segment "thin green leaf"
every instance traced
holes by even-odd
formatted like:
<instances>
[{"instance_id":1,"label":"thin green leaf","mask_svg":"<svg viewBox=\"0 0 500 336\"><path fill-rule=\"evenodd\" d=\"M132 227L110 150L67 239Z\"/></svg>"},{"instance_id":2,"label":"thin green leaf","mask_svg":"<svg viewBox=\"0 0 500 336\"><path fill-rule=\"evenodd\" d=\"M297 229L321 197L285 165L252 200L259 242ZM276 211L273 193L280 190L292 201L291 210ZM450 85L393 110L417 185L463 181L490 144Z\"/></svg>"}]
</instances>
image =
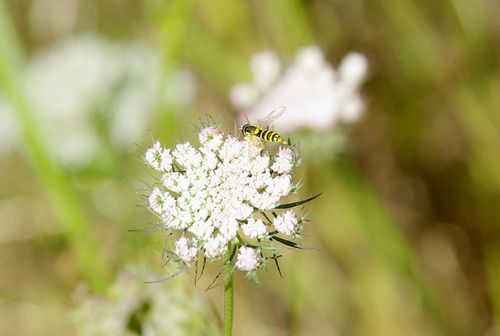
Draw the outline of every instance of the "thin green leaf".
<instances>
[{"instance_id":1,"label":"thin green leaf","mask_svg":"<svg viewBox=\"0 0 500 336\"><path fill-rule=\"evenodd\" d=\"M323 193L319 193L319 194L305 200L300 201L296 202L289 203L276 206L274 209L286 209L291 208L304 204L313 200L321 195Z\"/></svg>"},{"instance_id":2,"label":"thin green leaf","mask_svg":"<svg viewBox=\"0 0 500 336\"><path fill-rule=\"evenodd\" d=\"M195 267L194 282L194 286L196 286L198 277L198 259L196 259L195 263Z\"/></svg>"},{"instance_id":3,"label":"thin green leaf","mask_svg":"<svg viewBox=\"0 0 500 336\"><path fill-rule=\"evenodd\" d=\"M249 273L251 278L252 278L252 279L256 284L256 285L260 287L260 281L255 271L253 271Z\"/></svg>"},{"instance_id":4,"label":"thin green leaf","mask_svg":"<svg viewBox=\"0 0 500 336\"><path fill-rule=\"evenodd\" d=\"M137 232L148 233L162 231L166 230L166 228L164 224L158 224L160 225L155 225L150 227L134 229L129 229L128 232Z\"/></svg>"},{"instance_id":5,"label":"thin green leaf","mask_svg":"<svg viewBox=\"0 0 500 336\"><path fill-rule=\"evenodd\" d=\"M230 257L227 262L229 262L230 263L233 259L236 253L237 246L235 244L231 253Z\"/></svg>"},{"instance_id":6,"label":"thin green leaf","mask_svg":"<svg viewBox=\"0 0 500 336\"><path fill-rule=\"evenodd\" d=\"M305 250L315 250L314 248L310 248L302 246L301 245L297 243L280 237L274 236L270 238L273 240L275 240L287 246L298 249Z\"/></svg>"},{"instance_id":7,"label":"thin green leaf","mask_svg":"<svg viewBox=\"0 0 500 336\"><path fill-rule=\"evenodd\" d=\"M203 259L202 268L200 273L200 277L199 275L198 280L200 280L202 275L203 275L206 264L206 258L204 255Z\"/></svg>"},{"instance_id":8,"label":"thin green leaf","mask_svg":"<svg viewBox=\"0 0 500 336\"><path fill-rule=\"evenodd\" d=\"M274 258L273 258L278 271L281 278L282 277L283 279L283 276L279 265L278 258L277 259L276 255L274 255Z\"/></svg>"},{"instance_id":9,"label":"thin green leaf","mask_svg":"<svg viewBox=\"0 0 500 336\"><path fill-rule=\"evenodd\" d=\"M271 226L272 224L272 222L269 218L265 213L266 212L260 211L259 211L268 222Z\"/></svg>"},{"instance_id":10,"label":"thin green leaf","mask_svg":"<svg viewBox=\"0 0 500 336\"><path fill-rule=\"evenodd\" d=\"M237 238L239 242L239 244L244 246L251 247L257 249L258 247L258 246L251 244L244 240L239 234L238 232L237 234ZM259 242L260 244L260 239Z\"/></svg>"},{"instance_id":11,"label":"thin green leaf","mask_svg":"<svg viewBox=\"0 0 500 336\"><path fill-rule=\"evenodd\" d=\"M167 281L172 279L176 277L182 273L183 272L187 270L185 267L178 270L178 271L171 275L165 278L164 278L157 280L148 281L144 281L145 284L152 284Z\"/></svg>"}]
</instances>

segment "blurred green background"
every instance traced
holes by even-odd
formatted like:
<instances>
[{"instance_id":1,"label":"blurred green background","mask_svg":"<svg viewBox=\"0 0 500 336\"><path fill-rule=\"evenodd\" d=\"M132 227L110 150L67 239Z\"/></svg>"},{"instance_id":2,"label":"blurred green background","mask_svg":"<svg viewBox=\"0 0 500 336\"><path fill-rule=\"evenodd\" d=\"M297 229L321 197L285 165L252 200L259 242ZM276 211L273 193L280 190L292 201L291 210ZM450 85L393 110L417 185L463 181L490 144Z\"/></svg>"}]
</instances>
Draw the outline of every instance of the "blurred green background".
<instances>
[{"instance_id":1,"label":"blurred green background","mask_svg":"<svg viewBox=\"0 0 500 336\"><path fill-rule=\"evenodd\" d=\"M74 306L73 293L84 282L95 293L105 293L116 275L130 263L139 262L160 269L160 234L130 234L127 230L148 225L152 219L144 205L143 191L151 178L140 157L155 137L170 145L181 139L195 139L193 124L210 115L232 130L237 113L227 100L231 85L249 79L248 61L254 52L273 48L285 59L291 59L298 48L312 44L320 46L334 66L349 50L364 53L371 70L362 91L367 109L361 122L344 127L346 146L335 155L303 160L301 198L321 191L324 195L310 204L310 222L305 229L303 243L320 251L295 251L282 260L284 279L273 269L261 272L263 285L259 288L239 275L235 285L235 335L500 335L500 20L500 2L492 0L468 1L353 0L194 1L124 0L9 0L0 4L0 96L11 108L19 143L0 153L0 335L69 335L77 333L69 316ZM159 61L151 77L143 77L140 63L137 89L155 80L164 89L141 97L148 102L155 97L155 102L139 136L124 149L114 139L113 127L121 119L111 119L107 103L115 96L100 97L89 128L98 135L93 154L83 165L67 165L56 156L54 144L65 143L66 125L55 125L48 131L41 126L39 105L30 98L25 78L28 65L45 50L83 32L114 44L139 43L152 51ZM222 287L204 292L217 270L212 268L196 288L192 284L192 275L179 277L221 315ZM188 105L178 99L178 68L188 71L196 85L196 95ZM101 69L123 62L120 48ZM5 139L12 127L2 118L0 139ZM82 84L79 78L67 73L68 85ZM42 81L31 83L34 91L47 89ZM159 292L168 290L168 283L156 287ZM97 73L97 83L109 81ZM58 133L55 141L48 132ZM64 99L56 94L50 100Z\"/></svg>"}]
</instances>

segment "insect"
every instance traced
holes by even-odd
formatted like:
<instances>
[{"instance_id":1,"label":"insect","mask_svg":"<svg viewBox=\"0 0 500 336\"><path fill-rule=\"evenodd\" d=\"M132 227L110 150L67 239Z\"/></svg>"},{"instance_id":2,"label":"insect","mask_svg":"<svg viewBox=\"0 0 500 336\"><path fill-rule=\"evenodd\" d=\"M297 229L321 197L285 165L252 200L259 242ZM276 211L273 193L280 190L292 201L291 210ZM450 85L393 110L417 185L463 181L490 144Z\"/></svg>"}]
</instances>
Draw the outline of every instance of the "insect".
<instances>
[{"instance_id":1,"label":"insect","mask_svg":"<svg viewBox=\"0 0 500 336\"><path fill-rule=\"evenodd\" d=\"M250 137L254 136L258 138L269 142L273 142L285 145L289 145L289 141L277 133L271 130L261 128L261 126L267 126L280 117L285 111L285 107L281 107L272 111L262 119L257 122L255 126L248 123L242 126L241 130L243 135Z\"/></svg>"}]
</instances>

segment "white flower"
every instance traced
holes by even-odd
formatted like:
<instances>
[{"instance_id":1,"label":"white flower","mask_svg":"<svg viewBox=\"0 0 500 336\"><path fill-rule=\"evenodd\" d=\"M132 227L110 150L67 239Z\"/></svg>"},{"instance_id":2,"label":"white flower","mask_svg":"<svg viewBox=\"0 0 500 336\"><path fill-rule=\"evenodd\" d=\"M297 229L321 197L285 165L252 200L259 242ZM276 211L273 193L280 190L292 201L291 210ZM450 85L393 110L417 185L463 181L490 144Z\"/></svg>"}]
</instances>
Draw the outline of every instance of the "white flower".
<instances>
[{"instance_id":1,"label":"white flower","mask_svg":"<svg viewBox=\"0 0 500 336\"><path fill-rule=\"evenodd\" d=\"M278 127L281 131L292 131L297 129L308 128L318 130L328 130L335 126L339 121L354 122L362 116L363 104L358 92L367 72L368 65L365 57L359 53L350 53L342 60L337 74L333 67L325 60L322 50L314 45L298 50L294 62L286 68L280 65L278 57L272 52L268 51L256 54L250 63L254 78L252 83L236 83L230 93L230 100L241 112L240 121L246 120L246 116L252 120L258 120L262 118L278 106L287 106L286 113L273 123ZM276 75L283 68L280 76Z\"/></svg>"},{"instance_id":2,"label":"white flower","mask_svg":"<svg viewBox=\"0 0 500 336\"><path fill-rule=\"evenodd\" d=\"M339 75L343 82L350 85L353 89L360 85L365 78L368 68L368 64L367 60L365 56L357 52L353 52L346 55L342 61L339 67Z\"/></svg>"},{"instance_id":3,"label":"white flower","mask_svg":"<svg viewBox=\"0 0 500 336\"><path fill-rule=\"evenodd\" d=\"M236 267L243 271L251 271L257 268L259 264L260 258L257 250L253 248L242 246L244 247L240 247L237 258Z\"/></svg>"},{"instance_id":4,"label":"white flower","mask_svg":"<svg viewBox=\"0 0 500 336\"><path fill-rule=\"evenodd\" d=\"M196 335L217 335L220 328L214 323L216 319L208 303L195 291L189 291L183 284L180 278L171 279L163 283L164 290L158 290L157 286L144 285L144 281L152 281L159 280L177 271L168 265L161 273L139 265L131 265L120 273L112 284L106 288L106 292L98 294L91 294L80 285L74 296L76 304L71 311L71 319L75 324L77 334L83 336L110 335L131 336L139 334L129 326L132 317L134 321L134 328L140 328L142 335L148 336L169 334L181 336Z\"/></svg>"},{"instance_id":5,"label":"white flower","mask_svg":"<svg viewBox=\"0 0 500 336\"><path fill-rule=\"evenodd\" d=\"M260 90L267 90L278 77L279 75L281 66L279 58L277 54L271 51L264 51L259 53L258 53L253 56L250 63L253 75L254 81L257 86Z\"/></svg>"},{"instance_id":6,"label":"white flower","mask_svg":"<svg viewBox=\"0 0 500 336\"><path fill-rule=\"evenodd\" d=\"M324 64L324 56L322 51L319 47L315 46L308 46L298 50L296 57L295 65L299 66L305 70L312 72L322 69Z\"/></svg>"},{"instance_id":7,"label":"white flower","mask_svg":"<svg viewBox=\"0 0 500 336\"><path fill-rule=\"evenodd\" d=\"M149 197L149 205L151 209L155 212L160 215L164 215L167 210L172 210L175 205L175 201L169 194L162 191L158 188L155 187L151 193Z\"/></svg>"},{"instance_id":8,"label":"white flower","mask_svg":"<svg viewBox=\"0 0 500 336\"><path fill-rule=\"evenodd\" d=\"M216 236L215 238L208 238L204 246L205 250L205 255L209 258L214 258L224 254L227 250L227 241L220 236Z\"/></svg>"},{"instance_id":9,"label":"white flower","mask_svg":"<svg viewBox=\"0 0 500 336\"><path fill-rule=\"evenodd\" d=\"M186 262L190 262L195 259L198 253L198 250L196 246L196 240L191 238L192 239L188 239L183 236L183 237L179 238L175 243L175 253L182 259Z\"/></svg>"},{"instance_id":10,"label":"white flower","mask_svg":"<svg viewBox=\"0 0 500 336\"><path fill-rule=\"evenodd\" d=\"M265 225L262 220L258 219L256 220L252 218L247 219L247 223L241 226L244 233L246 235L251 238L262 238L266 235L267 231L267 229Z\"/></svg>"},{"instance_id":11,"label":"white flower","mask_svg":"<svg viewBox=\"0 0 500 336\"><path fill-rule=\"evenodd\" d=\"M364 105L363 101L359 95L352 97L345 103L344 108L339 116L340 119L345 122L350 123L354 122L360 119L363 115Z\"/></svg>"},{"instance_id":12,"label":"white flower","mask_svg":"<svg viewBox=\"0 0 500 336\"><path fill-rule=\"evenodd\" d=\"M230 89L229 98L233 105L239 109L244 110L250 106L259 98L260 94L257 88L249 84L237 83Z\"/></svg>"},{"instance_id":13,"label":"white flower","mask_svg":"<svg viewBox=\"0 0 500 336\"><path fill-rule=\"evenodd\" d=\"M36 112L37 124L53 158L68 168L79 169L89 164L98 157L103 148L102 137L95 126L96 119L109 137L114 149L123 152L135 148L135 144L141 142L161 102L166 99L175 106L182 106L193 94L182 94L194 91L194 82L179 85L177 70L163 79L161 68L161 57L155 50L136 43L126 43L107 40L91 34L85 34L66 39L45 50L38 52L28 63L22 80L26 94ZM4 134L1 130L3 120L0 120L0 140ZM19 146L19 140L13 139L12 145ZM172 92L169 98L163 91ZM5 112L14 115L9 107ZM20 127L12 127L10 133ZM178 70L187 75L187 70Z\"/></svg>"},{"instance_id":14,"label":"white flower","mask_svg":"<svg viewBox=\"0 0 500 336\"><path fill-rule=\"evenodd\" d=\"M223 139L223 135L222 134L217 128L213 127L205 127L199 134L199 139L201 144L211 151L214 151L218 149L222 143Z\"/></svg>"},{"instance_id":15,"label":"white flower","mask_svg":"<svg viewBox=\"0 0 500 336\"><path fill-rule=\"evenodd\" d=\"M289 173L292 169L294 164L293 161L293 152L290 148L286 147L280 147L279 151L274 163L271 167L272 170L280 174L287 173Z\"/></svg>"},{"instance_id":16,"label":"white flower","mask_svg":"<svg viewBox=\"0 0 500 336\"><path fill-rule=\"evenodd\" d=\"M182 144L178 144L172 154L175 158L178 163L186 168L191 167L198 167L201 163L201 155L196 150L188 141Z\"/></svg>"},{"instance_id":17,"label":"white flower","mask_svg":"<svg viewBox=\"0 0 500 336\"><path fill-rule=\"evenodd\" d=\"M269 185L267 189L267 190L270 194L275 195L279 197L285 196L289 194L292 188L291 180L291 176L287 174L283 174L273 178L273 184Z\"/></svg>"},{"instance_id":18,"label":"white flower","mask_svg":"<svg viewBox=\"0 0 500 336\"><path fill-rule=\"evenodd\" d=\"M159 171L163 171L165 172L171 170L172 166L172 161L173 163L172 156L170 150L162 148L158 140L152 147L148 149L145 155L145 159L148 164L153 168Z\"/></svg>"},{"instance_id":19,"label":"white flower","mask_svg":"<svg viewBox=\"0 0 500 336\"><path fill-rule=\"evenodd\" d=\"M188 264L197 257L198 249L202 249L205 256L210 259L217 259L227 253L233 244L243 244L238 255L237 268L248 271L257 268L260 258L255 249L247 249L238 232L243 232L246 237L259 240L259 252L268 250L261 244L269 244L268 239L262 239L277 232L270 233L267 226L262 219L255 219L256 213L264 219L281 212L275 208L283 197L288 196L292 189L292 171L295 159L293 150L282 146L276 155L270 155L261 144L246 137L242 140L232 135L225 136L215 127L207 127L199 133L200 146L196 147L187 142L176 145L172 153L156 142L146 154L146 162L154 169L162 172L161 185L154 188L149 198L149 207L162 218L167 230L178 239L175 243L175 253ZM280 214L273 224L281 233L294 234L300 230L294 213L289 211L284 214ZM191 238L185 238L185 234L189 234Z\"/></svg>"},{"instance_id":20,"label":"white flower","mask_svg":"<svg viewBox=\"0 0 500 336\"><path fill-rule=\"evenodd\" d=\"M275 218L273 224L277 231L285 235L292 235L296 234L299 228L298 220L293 210L289 210Z\"/></svg>"}]
</instances>

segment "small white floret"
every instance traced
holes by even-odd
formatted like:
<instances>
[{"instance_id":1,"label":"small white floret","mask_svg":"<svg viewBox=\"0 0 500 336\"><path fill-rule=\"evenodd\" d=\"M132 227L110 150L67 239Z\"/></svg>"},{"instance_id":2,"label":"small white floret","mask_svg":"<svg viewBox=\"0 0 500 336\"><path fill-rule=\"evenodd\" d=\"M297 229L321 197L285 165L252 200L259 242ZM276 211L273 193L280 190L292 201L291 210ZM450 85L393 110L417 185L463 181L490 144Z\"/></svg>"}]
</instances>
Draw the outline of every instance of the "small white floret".
<instances>
[{"instance_id":1,"label":"small white floret","mask_svg":"<svg viewBox=\"0 0 500 336\"><path fill-rule=\"evenodd\" d=\"M170 150L162 148L158 140L152 147L148 149L145 155L145 159L148 164L149 165L156 170L165 172L171 170L172 166L172 161L173 163L172 156Z\"/></svg>"},{"instance_id":2,"label":"small white floret","mask_svg":"<svg viewBox=\"0 0 500 336\"><path fill-rule=\"evenodd\" d=\"M289 173L292 169L294 164L293 161L293 152L290 148L286 147L280 147L278 154L275 159L275 161L271 167L272 170L280 174L287 173Z\"/></svg>"},{"instance_id":3,"label":"small white floret","mask_svg":"<svg viewBox=\"0 0 500 336\"><path fill-rule=\"evenodd\" d=\"M198 250L196 246L196 240L192 238L188 239L183 236L182 237L178 239L175 243L175 253L183 260L188 263L195 259L198 253Z\"/></svg>"},{"instance_id":4,"label":"small white floret","mask_svg":"<svg viewBox=\"0 0 500 336\"><path fill-rule=\"evenodd\" d=\"M264 223L259 219L256 220L252 218L249 218L247 223L243 225L242 224L242 229L245 235L251 238L264 238L267 233L267 229Z\"/></svg>"},{"instance_id":5,"label":"small white floret","mask_svg":"<svg viewBox=\"0 0 500 336\"><path fill-rule=\"evenodd\" d=\"M236 265L237 268L243 271L251 271L257 268L259 264L260 258L257 250L249 247L241 247L238 253Z\"/></svg>"},{"instance_id":6,"label":"small white floret","mask_svg":"<svg viewBox=\"0 0 500 336\"><path fill-rule=\"evenodd\" d=\"M215 238L208 238L204 246L205 250L205 255L209 258L214 258L223 255L227 250L227 241L220 236L216 236Z\"/></svg>"},{"instance_id":7,"label":"small white floret","mask_svg":"<svg viewBox=\"0 0 500 336\"><path fill-rule=\"evenodd\" d=\"M293 210L289 210L275 218L273 224L277 231L285 235L292 235L296 234L299 228L298 220L294 211Z\"/></svg>"}]
</instances>

